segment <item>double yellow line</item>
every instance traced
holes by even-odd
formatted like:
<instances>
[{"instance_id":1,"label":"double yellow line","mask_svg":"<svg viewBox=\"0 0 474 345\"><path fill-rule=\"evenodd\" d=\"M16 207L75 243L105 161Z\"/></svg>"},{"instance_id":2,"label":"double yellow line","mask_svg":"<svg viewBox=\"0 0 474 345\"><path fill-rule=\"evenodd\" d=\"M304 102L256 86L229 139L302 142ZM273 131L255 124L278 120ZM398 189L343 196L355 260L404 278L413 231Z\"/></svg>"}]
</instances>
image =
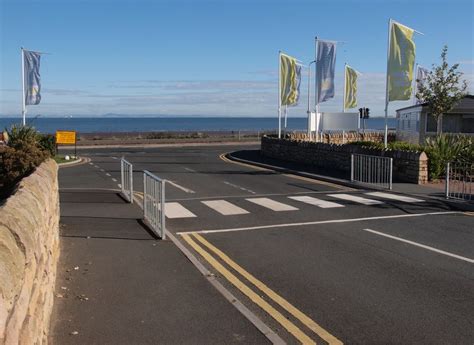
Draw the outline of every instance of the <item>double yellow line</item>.
<instances>
[{"instance_id":1,"label":"double yellow line","mask_svg":"<svg viewBox=\"0 0 474 345\"><path fill-rule=\"evenodd\" d=\"M245 270L220 250L198 234L193 233L191 234L183 234L182 238L212 266L218 272L252 301L267 313L281 325L299 341L303 344L315 344L316 342L307 335L297 326L271 305L251 289L233 273L218 261L201 246L202 245L219 258L235 271L256 287L269 298L298 320L305 326L329 344L342 344L342 342L328 332L306 315L255 277Z\"/></svg>"}]
</instances>

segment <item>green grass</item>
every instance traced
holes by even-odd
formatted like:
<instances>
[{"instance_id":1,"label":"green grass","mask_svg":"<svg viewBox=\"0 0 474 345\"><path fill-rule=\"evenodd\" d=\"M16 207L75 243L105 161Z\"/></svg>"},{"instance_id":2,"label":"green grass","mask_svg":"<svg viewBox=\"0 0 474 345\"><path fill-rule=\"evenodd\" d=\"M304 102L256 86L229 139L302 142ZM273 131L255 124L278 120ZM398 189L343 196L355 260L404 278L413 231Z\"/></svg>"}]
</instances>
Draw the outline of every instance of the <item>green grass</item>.
<instances>
[{"instance_id":1,"label":"green grass","mask_svg":"<svg viewBox=\"0 0 474 345\"><path fill-rule=\"evenodd\" d=\"M73 161L74 160L76 159L70 158L70 160L66 160L64 157L64 155L55 155L53 158L56 162L57 163L59 164Z\"/></svg>"}]
</instances>

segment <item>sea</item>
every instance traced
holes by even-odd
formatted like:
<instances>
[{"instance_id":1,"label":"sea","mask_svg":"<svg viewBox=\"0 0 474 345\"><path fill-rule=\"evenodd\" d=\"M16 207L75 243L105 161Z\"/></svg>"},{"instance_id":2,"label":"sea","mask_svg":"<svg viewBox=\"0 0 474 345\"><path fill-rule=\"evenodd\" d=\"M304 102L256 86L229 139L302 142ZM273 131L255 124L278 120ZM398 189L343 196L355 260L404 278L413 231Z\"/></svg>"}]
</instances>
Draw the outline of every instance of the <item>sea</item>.
<instances>
[{"instance_id":1,"label":"sea","mask_svg":"<svg viewBox=\"0 0 474 345\"><path fill-rule=\"evenodd\" d=\"M179 131L188 132L234 131L272 131L277 129L278 125L278 120L273 117L78 117L74 118L68 117L37 117L27 119L27 124L32 126L42 133L54 133L58 130L73 130L80 133L135 132L164 132L168 131L179 132ZM307 118L296 118L288 118L287 125L288 130L299 130L304 131L307 126ZM380 130L384 129L384 118L379 118L375 117L366 120L365 129ZM21 123L21 118L5 117L0 117L0 130L8 128L12 125ZM396 128L396 118L388 118L388 128Z\"/></svg>"}]
</instances>

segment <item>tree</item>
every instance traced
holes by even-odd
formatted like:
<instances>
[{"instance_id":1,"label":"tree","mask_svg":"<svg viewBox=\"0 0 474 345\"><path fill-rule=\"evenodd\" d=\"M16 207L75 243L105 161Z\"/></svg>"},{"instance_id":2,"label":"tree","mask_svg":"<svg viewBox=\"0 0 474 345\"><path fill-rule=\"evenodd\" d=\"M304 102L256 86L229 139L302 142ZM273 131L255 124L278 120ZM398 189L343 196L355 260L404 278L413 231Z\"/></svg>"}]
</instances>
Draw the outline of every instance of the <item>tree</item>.
<instances>
[{"instance_id":1,"label":"tree","mask_svg":"<svg viewBox=\"0 0 474 345\"><path fill-rule=\"evenodd\" d=\"M467 83L465 80L461 81L462 73L457 70L460 64L455 64L450 67L447 62L447 55L448 47L445 45L442 50L441 55L442 64L438 66L433 64L432 69L427 75L425 80L417 80L418 85L418 90L416 96L418 100L428 103L429 112L437 120L437 135L442 135L442 124L443 114L447 113L454 108L459 101L466 95Z\"/></svg>"}]
</instances>

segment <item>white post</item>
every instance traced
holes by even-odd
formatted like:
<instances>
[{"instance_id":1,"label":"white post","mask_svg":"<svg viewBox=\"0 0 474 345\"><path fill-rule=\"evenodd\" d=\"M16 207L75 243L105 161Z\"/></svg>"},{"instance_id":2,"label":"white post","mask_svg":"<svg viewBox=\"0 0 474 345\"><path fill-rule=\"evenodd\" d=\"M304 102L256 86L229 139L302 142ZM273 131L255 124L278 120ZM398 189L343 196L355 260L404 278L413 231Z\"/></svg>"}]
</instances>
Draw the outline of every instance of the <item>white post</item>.
<instances>
[{"instance_id":1,"label":"white post","mask_svg":"<svg viewBox=\"0 0 474 345\"><path fill-rule=\"evenodd\" d=\"M281 51L279 51L279 58L278 67L279 65L278 72L278 79L279 81L278 86L279 84L278 91L278 137L280 140L281 136Z\"/></svg>"},{"instance_id":2,"label":"white post","mask_svg":"<svg viewBox=\"0 0 474 345\"><path fill-rule=\"evenodd\" d=\"M347 83L346 79L347 63L345 63L344 66L344 82L343 99L343 112L345 112L345 105L346 89L346 83Z\"/></svg>"},{"instance_id":3,"label":"white post","mask_svg":"<svg viewBox=\"0 0 474 345\"><path fill-rule=\"evenodd\" d=\"M308 118L307 123L307 130L308 140L311 141L311 118L310 99L310 87L311 79L310 81L311 71L311 63L309 63L308 66L308 87L307 114Z\"/></svg>"},{"instance_id":4,"label":"white post","mask_svg":"<svg viewBox=\"0 0 474 345\"><path fill-rule=\"evenodd\" d=\"M287 123L288 109L287 111L288 106L286 104L285 107L284 120L284 124L285 134L286 132L287 127Z\"/></svg>"},{"instance_id":5,"label":"white post","mask_svg":"<svg viewBox=\"0 0 474 345\"><path fill-rule=\"evenodd\" d=\"M317 57L318 43L318 39L316 35L315 40L315 104L316 118L316 122L318 119L318 115L320 111L319 106L319 92L318 88L317 63ZM319 136L318 136L316 141L319 141Z\"/></svg>"},{"instance_id":6,"label":"white post","mask_svg":"<svg viewBox=\"0 0 474 345\"><path fill-rule=\"evenodd\" d=\"M392 19L389 19L388 37L387 56L387 62L386 83L386 92L385 113L385 121L384 142L384 147L387 148L388 142L388 103L389 105L388 88L389 58L390 51L391 37Z\"/></svg>"},{"instance_id":7,"label":"white post","mask_svg":"<svg viewBox=\"0 0 474 345\"><path fill-rule=\"evenodd\" d=\"M22 61L21 65L22 67L22 125L25 126L26 124L26 109L25 90L25 84L24 65L24 50L22 46L21 48L21 57Z\"/></svg>"}]
</instances>

